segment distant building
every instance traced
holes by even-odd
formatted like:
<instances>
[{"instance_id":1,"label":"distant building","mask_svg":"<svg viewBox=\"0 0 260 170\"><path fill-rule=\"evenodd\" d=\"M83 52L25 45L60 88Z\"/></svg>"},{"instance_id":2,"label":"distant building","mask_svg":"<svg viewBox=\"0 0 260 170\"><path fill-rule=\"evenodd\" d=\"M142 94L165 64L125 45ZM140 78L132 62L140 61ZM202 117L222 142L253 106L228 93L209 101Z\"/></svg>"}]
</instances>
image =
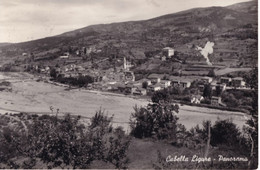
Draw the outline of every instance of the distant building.
<instances>
[{"instance_id":1,"label":"distant building","mask_svg":"<svg viewBox=\"0 0 260 170\"><path fill-rule=\"evenodd\" d=\"M226 84L225 83L223 84L218 84L216 85L216 89L219 88L221 92L225 91L226 89Z\"/></svg>"},{"instance_id":2,"label":"distant building","mask_svg":"<svg viewBox=\"0 0 260 170\"><path fill-rule=\"evenodd\" d=\"M129 71L130 69L133 65L132 66L131 62L128 62L124 56L124 70L125 70Z\"/></svg>"},{"instance_id":3,"label":"distant building","mask_svg":"<svg viewBox=\"0 0 260 170\"><path fill-rule=\"evenodd\" d=\"M171 58L174 54L174 49L169 47L167 47L163 48L162 52L163 50L163 56L164 54L167 58Z\"/></svg>"},{"instance_id":4,"label":"distant building","mask_svg":"<svg viewBox=\"0 0 260 170\"><path fill-rule=\"evenodd\" d=\"M138 81L141 83L141 84L145 82L146 82L148 86L152 84L151 80L147 79L142 79Z\"/></svg>"},{"instance_id":5,"label":"distant building","mask_svg":"<svg viewBox=\"0 0 260 170\"><path fill-rule=\"evenodd\" d=\"M147 94L147 90L143 88L138 88L134 90L133 93L135 95L146 95Z\"/></svg>"},{"instance_id":6,"label":"distant building","mask_svg":"<svg viewBox=\"0 0 260 170\"><path fill-rule=\"evenodd\" d=\"M160 83L162 86L162 87L166 88L170 86L171 85L171 81L167 80L161 80Z\"/></svg>"},{"instance_id":7,"label":"distant building","mask_svg":"<svg viewBox=\"0 0 260 170\"><path fill-rule=\"evenodd\" d=\"M179 85L179 80L174 80L171 82L173 87L178 87Z\"/></svg>"},{"instance_id":8,"label":"distant building","mask_svg":"<svg viewBox=\"0 0 260 170\"><path fill-rule=\"evenodd\" d=\"M127 81L135 81L135 76L133 72L131 71L124 71L124 80Z\"/></svg>"},{"instance_id":9,"label":"distant building","mask_svg":"<svg viewBox=\"0 0 260 170\"><path fill-rule=\"evenodd\" d=\"M245 82L242 77L235 77L237 78L233 78L232 81L232 86L235 87L244 87L245 86Z\"/></svg>"},{"instance_id":10,"label":"distant building","mask_svg":"<svg viewBox=\"0 0 260 170\"><path fill-rule=\"evenodd\" d=\"M191 103L200 104L201 102L204 98L203 96L199 95L192 95L191 98Z\"/></svg>"},{"instance_id":11,"label":"distant building","mask_svg":"<svg viewBox=\"0 0 260 170\"><path fill-rule=\"evenodd\" d=\"M227 77L221 77L220 79L220 83L223 84L229 85L231 81L231 78Z\"/></svg>"},{"instance_id":12,"label":"distant building","mask_svg":"<svg viewBox=\"0 0 260 170\"><path fill-rule=\"evenodd\" d=\"M133 94L133 92L138 88L135 87L131 84L127 84L125 87L125 91L124 92L128 94Z\"/></svg>"},{"instance_id":13,"label":"distant building","mask_svg":"<svg viewBox=\"0 0 260 170\"><path fill-rule=\"evenodd\" d=\"M149 92L153 92L161 90L161 88L160 84L157 84L149 86L147 88L148 93Z\"/></svg>"},{"instance_id":14,"label":"distant building","mask_svg":"<svg viewBox=\"0 0 260 170\"><path fill-rule=\"evenodd\" d=\"M181 88L189 88L191 86L191 82L189 81L180 81L180 83L179 83Z\"/></svg>"},{"instance_id":15,"label":"distant building","mask_svg":"<svg viewBox=\"0 0 260 170\"><path fill-rule=\"evenodd\" d=\"M66 59L70 57L68 56L64 55L59 57L62 59Z\"/></svg>"},{"instance_id":16,"label":"distant building","mask_svg":"<svg viewBox=\"0 0 260 170\"><path fill-rule=\"evenodd\" d=\"M70 56L69 52L65 52L62 56L59 57L62 59L64 59L69 58L69 54Z\"/></svg>"},{"instance_id":17,"label":"distant building","mask_svg":"<svg viewBox=\"0 0 260 170\"><path fill-rule=\"evenodd\" d=\"M213 96L211 99L211 105L214 106L219 106L221 103L221 97L219 97Z\"/></svg>"},{"instance_id":18,"label":"distant building","mask_svg":"<svg viewBox=\"0 0 260 170\"><path fill-rule=\"evenodd\" d=\"M162 56L161 59L162 61L166 61L166 56Z\"/></svg>"},{"instance_id":19,"label":"distant building","mask_svg":"<svg viewBox=\"0 0 260 170\"><path fill-rule=\"evenodd\" d=\"M202 77L201 80L205 83L211 83L213 80L213 78L209 77Z\"/></svg>"},{"instance_id":20,"label":"distant building","mask_svg":"<svg viewBox=\"0 0 260 170\"><path fill-rule=\"evenodd\" d=\"M172 79L171 84L173 87L188 88L191 86L191 82L187 80L173 80Z\"/></svg>"},{"instance_id":21,"label":"distant building","mask_svg":"<svg viewBox=\"0 0 260 170\"><path fill-rule=\"evenodd\" d=\"M148 76L148 79L151 80L152 84L160 83L161 79L158 75L154 74L152 74Z\"/></svg>"}]
</instances>

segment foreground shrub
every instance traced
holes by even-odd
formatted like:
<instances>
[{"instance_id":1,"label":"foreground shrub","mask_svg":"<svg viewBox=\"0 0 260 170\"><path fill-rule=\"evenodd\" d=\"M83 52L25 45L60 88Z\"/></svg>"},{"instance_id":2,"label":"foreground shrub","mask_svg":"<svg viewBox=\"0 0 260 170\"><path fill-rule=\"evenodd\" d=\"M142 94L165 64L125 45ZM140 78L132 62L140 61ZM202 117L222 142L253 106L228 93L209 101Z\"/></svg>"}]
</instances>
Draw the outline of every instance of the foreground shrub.
<instances>
[{"instance_id":1,"label":"foreground shrub","mask_svg":"<svg viewBox=\"0 0 260 170\"><path fill-rule=\"evenodd\" d=\"M176 142L177 123L178 117L177 118L176 114L178 111L178 106L163 102L164 103L154 103L150 104L149 103L147 107L139 107L141 108L136 107L134 108L135 112L132 114L130 126L131 126L131 135L132 135L138 138L151 137L153 137L157 139L166 139L172 143Z\"/></svg>"},{"instance_id":2,"label":"foreground shrub","mask_svg":"<svg viewBox=\"0 0 260 170\"><path fill-rule=\"evenodd\" d=\"M11 149L15 149L14 153L19 153L19 155L9 155L5 156L5 163L8 164L8 160L17 156L23 157L27 159L21 164L17 164L13 161L14 166L8 168L33 168L36 164L38 160L42 161L49 168L87 168L91 167L92 162L97 160L99 161L106 162L112 165L116 168L127 168L128 159L127 159L126 155L130 140L122 129L118 128L114 129L111 124L112 117L105 116L103 111L98 111L92 119L89 126L80 123L80 117L74 117L67 115L62 119L52 116L42 116L32 122L28 127L28 136L23 134L14 136L15 135L6 135L1 139L5 142L9 143ZM1 148L1 153L8 153L8 150L4 150Z\"/></svg>"},{"instance_id":3,"label":"foreground shrub","mask_svg":"<svg viewBox=\"0 0 260 170\"><path fill-rule=\"evenodd\" d=\"M178 128L177 137L177 143L180 148L175 148L178 150L171 156L173 157L175 156L180 157L185 155L186 159L188 157L189 161L185 162L170 161L166 161L167 156L169 156L169 151L163 154L164 150L158 150L157 157L157 161L153 162L153 167L156 169L213 169L245 169L250 168L250 139L248 139L246 134L241 135L241 132L231 120L218 120L211 126L211 121L204 121L201 127L198 125L188 131L187 131L183 125ZM204 161L195 163L191 161L191 160L195 154L201 158L211 158L211 161ZM219 157L232 158L241 158L245 161L219 161ZM258 162L256 160L252 160L252 164L256 164Z\"/></svg>"},{"instance_id":4,"label":"foreground shrub","mask_svg":"<svg viewBox=\"0 0 260 170\"><path fill-rule=\"evenodd\" d=\"M211 130L212 131L212 135L211 145L215 146L220 145L233 146L237 146L239 143L241 134L239 130L234 123L230 120L217 120Z\"/></svg>"}]
</instances>

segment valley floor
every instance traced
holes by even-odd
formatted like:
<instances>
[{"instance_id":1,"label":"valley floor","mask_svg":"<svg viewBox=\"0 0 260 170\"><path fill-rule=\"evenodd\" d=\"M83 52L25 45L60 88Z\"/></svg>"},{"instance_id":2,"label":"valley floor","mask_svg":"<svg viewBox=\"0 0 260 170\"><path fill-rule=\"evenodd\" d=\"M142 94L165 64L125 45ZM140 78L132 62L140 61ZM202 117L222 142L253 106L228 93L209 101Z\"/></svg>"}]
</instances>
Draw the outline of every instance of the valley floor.
<instances>
[{"instance_id":1,"label":"valley floor","mask_svg":"<svg viewBox=\"0 0 260 170\"><path fill-rule=\"evenodd\" d=\"M89 118L93 116L97 110L102 109L109 115L114 116L114 126L123 126L126 131L129 132L129 120L134 106L144 106L148 104L149 100L132 98L123 95L105 92L96 92L78 89L75 89L67 92L64 87L57 86L47 83L41 82L37 82L32 75L25 73L0 73L0 80L6 80L12 83L12 92L2 91L0 97L0 113L11 112L24 112L42 114L40 113L51 114L50 105L54 108L53 112L56 113L56 109L59 109L59 115L66 113L70 113L76 115L81 115L82 117ZM205 120L210 120L213 122L218 119L233 119L233 122L242 128L247 118L244 113L220 110L186 105L181 105L178 114L179 122L185 125L187 129L189 129L201 123Z\"/></svg>"}]
</instances>

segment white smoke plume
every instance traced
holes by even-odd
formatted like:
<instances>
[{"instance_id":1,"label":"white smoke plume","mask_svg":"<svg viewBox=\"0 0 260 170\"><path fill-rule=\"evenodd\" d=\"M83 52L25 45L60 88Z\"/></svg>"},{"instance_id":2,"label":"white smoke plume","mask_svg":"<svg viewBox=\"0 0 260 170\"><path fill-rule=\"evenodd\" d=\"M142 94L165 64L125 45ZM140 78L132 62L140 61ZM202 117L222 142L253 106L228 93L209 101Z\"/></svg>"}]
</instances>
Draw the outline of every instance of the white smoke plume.
<instances>
[{"instance_id":1,"label":"white smoke plume","mask_svg":"<svg viewBox=\"0 0 260 170\"><path fill-rule=\"evenodd\" d=\"M200 52L204 57L205 58L208 65L212 65L212 64L209 59L208 56L208 55L213 53L213 50L214 42L212 42L208 41L205 46L204 48L197 46L197 50L201 51Z\"/></svg>"}]
</instances>

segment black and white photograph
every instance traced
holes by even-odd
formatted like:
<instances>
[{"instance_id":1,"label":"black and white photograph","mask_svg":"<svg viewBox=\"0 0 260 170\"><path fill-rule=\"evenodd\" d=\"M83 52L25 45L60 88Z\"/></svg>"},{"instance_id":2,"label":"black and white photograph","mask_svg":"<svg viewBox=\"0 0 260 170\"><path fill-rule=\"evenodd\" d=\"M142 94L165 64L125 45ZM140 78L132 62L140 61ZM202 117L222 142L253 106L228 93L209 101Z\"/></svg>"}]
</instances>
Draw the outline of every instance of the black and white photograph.
<instances>
[{"instance_id":1,"label":"black and white photograph","mask_svg":"<svg viewBox=\"0 0 260 170\"><path fill-rule=\"evenodd\" d=\"M77 0L0 0L0 169L258 169L258 0Z\"/></svg>"}]
</instances>

